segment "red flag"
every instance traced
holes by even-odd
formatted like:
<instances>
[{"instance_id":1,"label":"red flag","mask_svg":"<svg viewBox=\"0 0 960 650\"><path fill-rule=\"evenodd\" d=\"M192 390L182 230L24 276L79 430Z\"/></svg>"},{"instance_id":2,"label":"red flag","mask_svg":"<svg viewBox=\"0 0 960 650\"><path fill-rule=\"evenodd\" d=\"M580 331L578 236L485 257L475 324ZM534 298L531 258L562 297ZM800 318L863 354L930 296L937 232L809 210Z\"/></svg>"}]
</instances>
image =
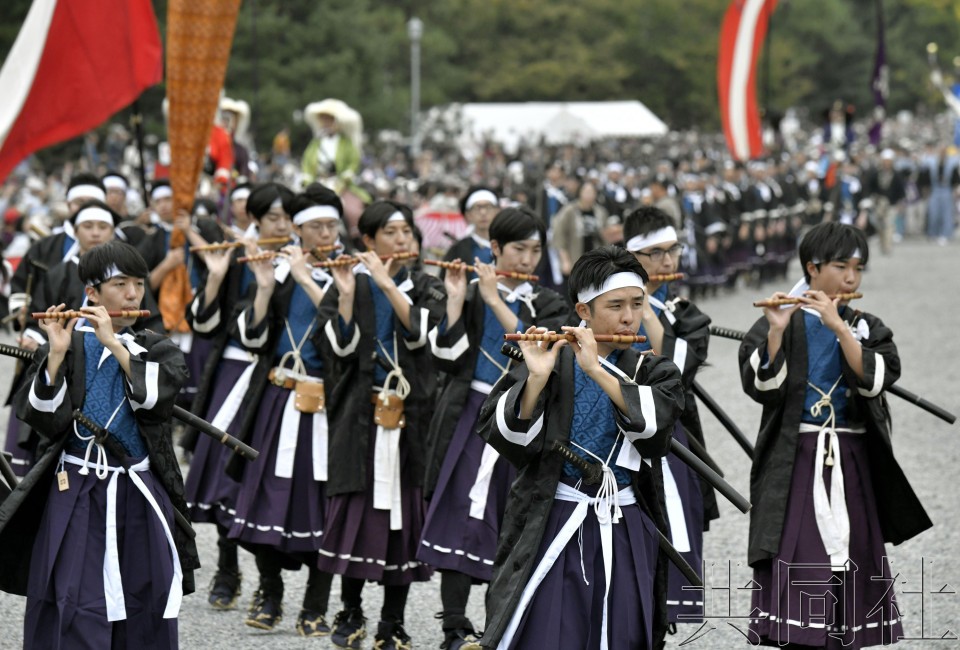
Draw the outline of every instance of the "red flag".
<instances>
[{"instance_id":1,"label":"red flag","mask_svg":"<svg viewBox=\"0 0 960 650\"><path fill-rule=\"evenodd\" d=\"M18 36L0 72L0 129L0 179L5 178L12 168L31 153L49 145L69 139L94 128L136 99L143 90L161 81L163 73L162 47L156 20L150 0L98 0L94 3L66 0L34 0Z\"/></svg>"},{"instance_id":2,"label":"red flag","mask_svg":"<svg viewBox=\"0 0 960 650\"><path fill-rule=\"evenodd\" d=\"M776 5L776 0L732 0L725 15L720 38L718 57L718 90L722 123L729 150L736 160L745 160L761 155L763 151L761 126L756 97L756 64L767 30L769 18Z\"/></svg>"}]
</instances>

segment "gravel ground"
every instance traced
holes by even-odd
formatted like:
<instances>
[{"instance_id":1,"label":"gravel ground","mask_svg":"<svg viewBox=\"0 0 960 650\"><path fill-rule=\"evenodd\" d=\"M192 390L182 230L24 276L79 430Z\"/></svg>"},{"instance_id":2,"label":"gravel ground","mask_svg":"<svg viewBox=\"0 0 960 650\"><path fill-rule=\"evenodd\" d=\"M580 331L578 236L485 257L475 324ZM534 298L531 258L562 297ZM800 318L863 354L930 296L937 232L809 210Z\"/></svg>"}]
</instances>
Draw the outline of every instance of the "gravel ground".
<instances>
[{"instance_id":1,"label":"gravel ground","mask_svg":"<svg viewBox=\"0 0 960 650\"><path fill-rule=\"evenodd\" d=\"M960 527L956 518L957 487L949 478L960 472L960 431L893 396L894 442L898 459L935 524L934 528L898 547L888 547L907 638L902 648L960 648L956 637L960 627L960 599L954 591L960 580L960 564L954 551L960 546ZM901 385L954 413L960 412L960 345L951 328L960 316L960 308L953 302L960 293L960 276L956 259L958 244L940 248L919 240L900 244L891 258L875 255L862 286L866 297L858 303L863 309L880 315L896 334L903 365ZM749 592L740 589L752 578L745 561L748 518L721 500L721 519L713 524L705 540L707 624L702 628L687 623L669 643L670 647L735 648L745 645L737 627L746 628L742 619L749 613ZM186 598L180 616L181 647L242 650L333 647L326 639L299 639L293 626L303 593L306 571L286 573L286 617L277 630L268 634L244 626L242 611L220 612L207 607L204 595L215 565L216 537L211 526L198 526L198 542L205 567L197 573L198 593ZM736 342L713 338L709 367L700 373L700 381L750 437L754 437L761 410L740 391ZM407 610L407 629L419 648L437 647L442 639L434 613L440 611L439 580L413 585ZM748 494L749 465L746 456L708 412L703 415L711 454L725 470L727 480L742 493ZM748 303L773 291L771 287L700 301L716 325L746 330L760 313ZM0 648L16 648L22 644L23 598L0 593ZM256 586L256 571L251 555L240 554L244 580L242 601L244 608ZM381 601L380 588L368 584L365 593L371 640ZM474 589L468 614L479 626L483 623L482 590ZM335 581L330 610L337 611L339 581ZM0 371L9 375L13 363L0 357ZM1 409L0 420L5 429L6 409Z\"/></svg>"}]
</instances>

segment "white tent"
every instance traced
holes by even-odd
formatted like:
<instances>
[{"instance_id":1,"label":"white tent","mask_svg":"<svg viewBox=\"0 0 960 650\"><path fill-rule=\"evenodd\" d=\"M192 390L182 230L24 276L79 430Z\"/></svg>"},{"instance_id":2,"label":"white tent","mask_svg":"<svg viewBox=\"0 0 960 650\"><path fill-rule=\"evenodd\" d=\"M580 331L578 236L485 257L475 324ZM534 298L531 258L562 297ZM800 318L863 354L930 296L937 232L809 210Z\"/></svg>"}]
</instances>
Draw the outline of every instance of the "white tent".
<instances>
[{"instance_id":1,"label":"white tent","mask_svg":"<svg viewBox=\"0 0 960 650\"><path fill-rule=\"evenodd\" d=\"M463 122L466 129L474 138L490 137L503 144L508 151L514 151L521 139L539 141L542 136L551 144L566 143L580 144L593 140L614 137L657 137L667 133L668 126L639 101L612 101L608 102L537 102L515 103L468 103L461 106Z\"/></svg>"}]
</instances>

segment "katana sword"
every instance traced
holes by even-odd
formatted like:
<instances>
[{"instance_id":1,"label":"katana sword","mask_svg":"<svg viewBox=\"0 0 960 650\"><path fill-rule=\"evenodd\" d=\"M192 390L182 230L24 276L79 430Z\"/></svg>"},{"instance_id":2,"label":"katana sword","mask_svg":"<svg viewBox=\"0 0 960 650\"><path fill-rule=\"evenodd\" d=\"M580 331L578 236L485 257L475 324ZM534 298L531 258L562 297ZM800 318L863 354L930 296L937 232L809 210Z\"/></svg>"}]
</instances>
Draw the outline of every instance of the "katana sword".
<instances>
[{"instance_id":1,"label":"katana sword","mask_svg":"<svg viewBox=\"0 0 960 650\"><path fill-rule=\"evenodd\" d=\"M670 450L674 455L707 481L713 487L732 503L739 510L745 514L750 510L751 505L747 499L740 494L715 471L677 440L671 437L670 444ZM517 361L523 361L523 353L516 347L505 344L501 347L501 353Z\"/></svg>"},{"instance_id":2,"label":"katana sword","mask_svg":"<svg viewBox=\"0 0 960 650\"><path fill-rule=\"evenodd\" d=\"M585 483L599 483L603 472L602 468L599 464L591 462L579 456L559 441L553 441L552 451L562 456L566 461L575 466L583 473ZM658 536L658 546L694 587L704 588L702 580L659 528L655 526ZM592 480L587 480L589 475Z\"/></svg>"},{"instance_id":3,"label":"katana sword","mask_svg":"<svg viewBox=\"0 0 960 650\"><path fill-rule=\"evenodd\" d=\"M956 422L957 416L943 408L895 384L887 388L886 391L917 406L938 418L952 425ZM710 333L719 337L742 341L747 336L745 332L722 327L710 326Z\"/></svg>"},{"instance_id":4,"label":"katana sword","mask_svg":"<svg viewBox=\"0 0 960 650\"><path fill-rule=\"evenodd\" d=\"M76 408L72 413L72 418L79 424L85 427L94 434L94 442L104 447L117 461L122 462L128 455L126 450L116 438L110 435L109 431L94 422ZM196 537L196 532L187 518L176 507L172 507L175 522L187 536L192 539ZM124 465L125 471L130 469Z\"/></svg>"},{"instance_id":5,"label":"katana sword","mask_svg":"<svg viewBox=\"0 0 960 650\"><path fill-rule=\"evenodd\" d=\"M172 412L173 416L180 421L217 440L239 455L250 461L254 460L259 456L259 452L233 436L223 431L201 418L181 407L175 405ZM4 344L0 344L0 354L28 361L33 359L35 352Z\"/></svg>"}]
</instances>

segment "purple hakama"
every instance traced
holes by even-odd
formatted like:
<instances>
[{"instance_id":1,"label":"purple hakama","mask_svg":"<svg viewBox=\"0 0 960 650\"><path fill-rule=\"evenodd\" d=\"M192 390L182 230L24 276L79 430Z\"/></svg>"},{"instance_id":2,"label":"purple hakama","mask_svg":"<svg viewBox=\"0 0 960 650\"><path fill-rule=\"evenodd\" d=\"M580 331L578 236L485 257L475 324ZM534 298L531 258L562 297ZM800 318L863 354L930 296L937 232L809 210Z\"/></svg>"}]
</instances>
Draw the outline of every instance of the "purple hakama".
<instances>
[{"instance_id":1,"label":"purple hakama","mask_svg":"<svg viewBox=\"0 0 960 650\"><path fill-rule=\"evenodd\" d=\"M66 463L70 488L60 492L55 476L50 476L51 488L32 552L24 628L24 647L43 649L119 649L178 648L177 618L163 619L174 569L171 550L161 523L152 507L127 475L117 475L116 516L119 562L127 619L115 622L108 621L103 576L106 539L107 488L112 476L100 481L92 469L86 476L79 474L80 466ZM159 505L169 528L174 528L173 508L165 491L149 470L137 473Z\"/></svg>"},{"instance_id":2,"label":"purple hakama","mask_svg":"<svg viewBox=\"0 0 960 650\"><path fill-rule=\"evenodd\" d=\"M666 458L678 492L679 503L671 507L670 493L667 491L667 509L672 535L671 541L676 545L678 532L674 519L674 512L681 511L685 525L689 551L680 551L681 555L698 575L702 575L703 521L703 502L699 476L671 452ZM668 584L667 601L669 622L692 623L702 621L704 612L703 589L698 587L692 588L689 582L675 565L671 561L668 565ZM678 421L672 436L688 449L687 435Z\"/></svg>"},{"instance_id":3,"label":"purple hakama","mask_svg":"<svg viewBox=\"0 0 960 650\"><path fill-rule=\"evenodd\" d=\"M520 621L509 648L575 648L589 650L600 649L605 577L598 520L592 504L581 527L582 539L575 533L541 582ZM613 564L608 598L607 629L609 649L637 650L651 648L654 616L654 578L658 553L658 535L654 524L637 504L622 506L622 519L613 526ZM534 570L577 506L576 502L555 500L549 514L541 543L533 563ZM598 487L582 485L579 490L589 495L595 495ZM573 485L571 479L563 479L564 484Z\"/></svg>"},{"instance_id":4,"label":"purple hakama","mask_svg":"<svg viewBox=\"0 0 960 650\"><path fill-rule=\"evenodd\" d=\"M32 454L25 450L19 446L19 440L21 427L27 426L16 417L15 410L11 407L7 428L7 435L4 450L12 455L10 462L15 474L20 478L24 477L32 466L33 462Z\"/></svg>"},{"instance_id":5,"label":"purple hakama","mask_svg":"<svg viewBox=\"0 0 960 650\"><path fill-rule=\"evenodd\" d=\"M390 530L390 510L375 509L373 505L374 459L377 425L370 422L367 462L367 490L331 496L327 505L326 531L318 556L317 567L322 571L347 577L380 582L384 585L404 585L430 579L433 570L416 559L424 519L424 503L421 486L414 487L409 465L406 461L409 450L402 432L400 438L401 493L402 521L401 530Z\"/></svg>"},{"instance_id":6,"label":"purple hakama","mask_svg":"<svg viewBox=\"0 0 960 650\"><path fill-rule=\"evenodd\" d=\"M314 554L320 546L323 530L325 511L325 482L314 479L313 454L314 436L312 414L300 413L298 431L291 478L278 477L275 471L281 434L281 424L286 403L292 391L268 383L259 404L250 445L260 451L260 456L245 467L236 502L236 513L228 537L238 539L241 544L270 546L286 554Z\"/></svg>"},{"instance_id":7,"label":"purple hakama","mask_svg":"<svg viewBox=\"0 0 960 650\"><path fill-rule=\"evenodd\" d=\"M817 449L817 432L800 433L778 555L755 565L754 579L758 586L752 595L752 610L761 616L750 621L750 641L755 644L770 645L794 643L838 650L891 643L904 636L880 528L869 465L866 434L840 433L840 454L850 526L849 555L857 570L833 573L817 524L813 502L814 460ZM824 466L824 477L829 486L831 468Z\"/></svg>"},{"instance_id":8,"label":"purple hakama","mask_svg":"<svg viewBox=\"0 0 960 650\"><path fill-rule=\"evenodd\" d=\"M417 559L440 570L451 570L468 575L475 580L486 582L491 581L499 531L511 485L516 475L516 470L506 460L499 458L493 468L482 519L472 517L470 493L477 479L486 443L475 431L480 409L487 397L482 393L471 389L446 453L433 497L430 502Z\"/></svg>"},{"instance_id":9,"label":"purple hakama","mask_svg":"<svg viewBox=\"0 0 960 650\"><path fill-rule=\"evenodd\" d=\"M228 531L234 521L239 483L226 474L225 469L234 452L208 435L199 435L185 483L185 497L188 508L188 515L193 523L213 523ZM221 361L214 380L214 386L207 411L203 418L211 423L219 412L230 392L248 366L250 362L225 358ZM243 419L245 403L240 407L231 423L224 431L237 437Z\"/></svg>"}]
</instances>

